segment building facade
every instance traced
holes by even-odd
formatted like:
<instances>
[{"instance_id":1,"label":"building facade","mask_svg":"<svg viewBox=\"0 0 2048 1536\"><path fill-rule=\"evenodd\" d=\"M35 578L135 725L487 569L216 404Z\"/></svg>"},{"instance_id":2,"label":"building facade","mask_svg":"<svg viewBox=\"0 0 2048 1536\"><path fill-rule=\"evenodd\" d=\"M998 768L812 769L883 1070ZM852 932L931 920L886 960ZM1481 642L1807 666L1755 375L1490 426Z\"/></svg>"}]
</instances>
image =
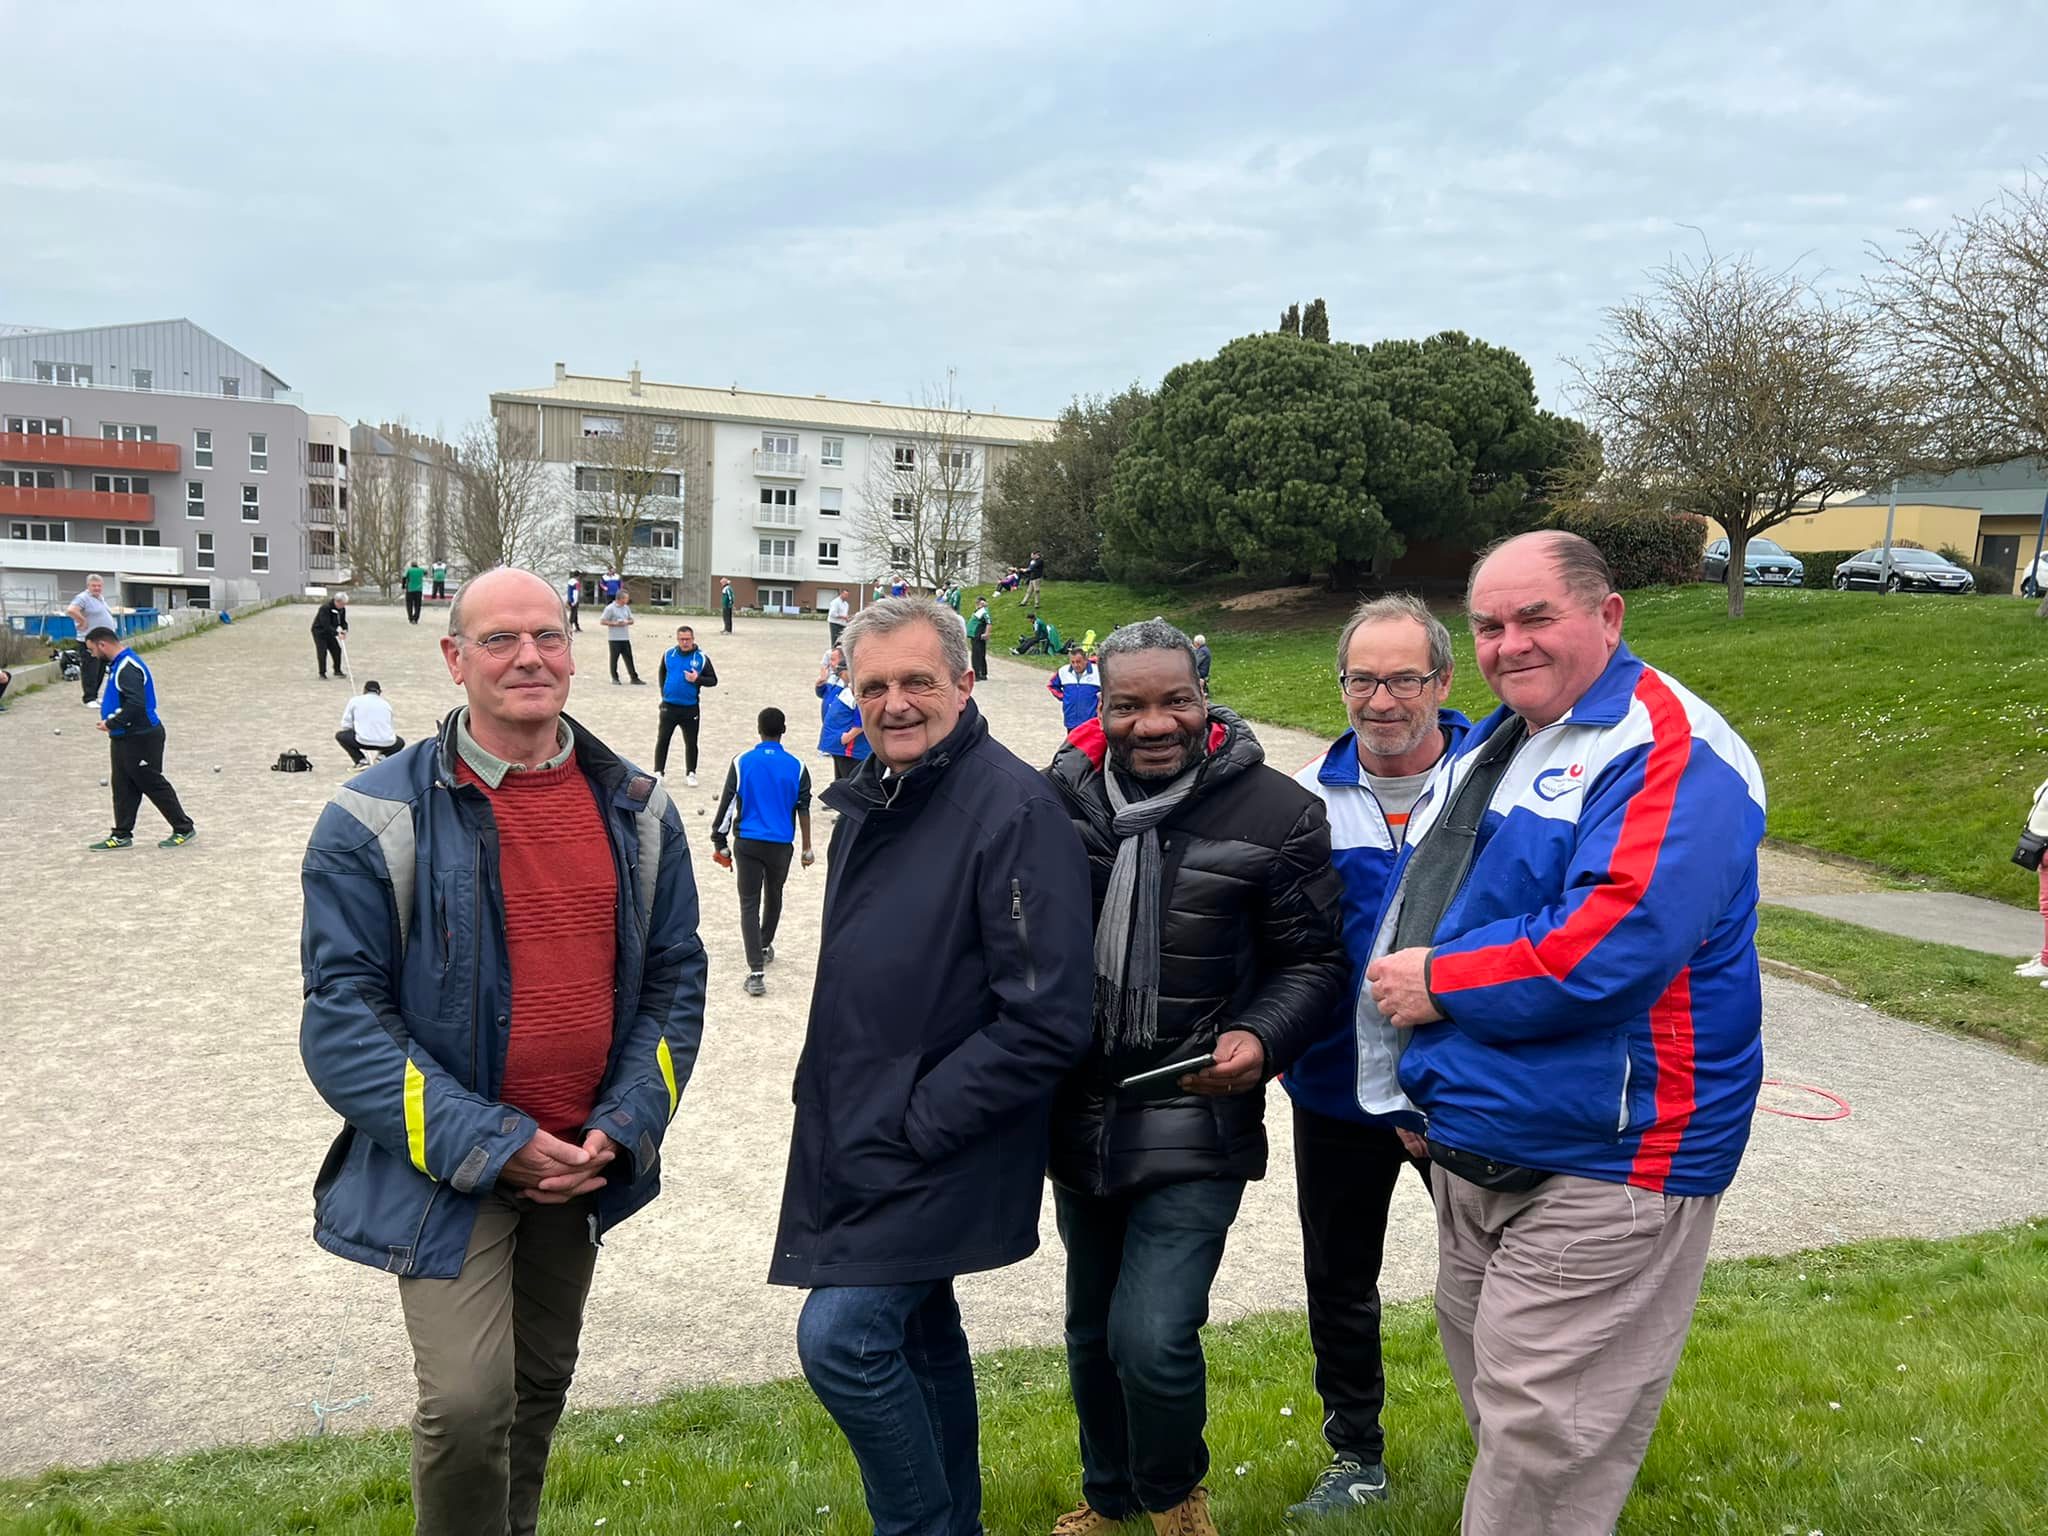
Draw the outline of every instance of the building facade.
<instances>
[{"instance_id":1,"label":"building facade","mask_svg":"<svg viewBox=\"0 0 2048 1536\"><path fill-rule=\"evenodd\" d=\"M624 378L572 375L558 362L551 387L493 393L492 415L528 437L547 466L563 529L562 571L596 579L610 559L604 511L622 439L644 446L656 491L624 572L638 601L711 606L722 580L731 580L741 606L787 611L821 610L842 587L852 596L898 576L928 589L953 576L970 583L984 576L979 533L980 502L1008 454L1055 429L1051 420L924 407L644 382L637 367ZM943 519L919 511L941 497L948 503Z\"/></svg>"},{"instance_id":2,"label":"building facade","mask_svg":"<svg viewBox=\"0 0 2048 1536\"><path fill-rule=\"evenodd\" d=\"M120 607L219 606L296 593L308 582L308 467L318 436L296 396L271 371L186 320L72 330L0 326L0 599L12 613L59 610L90 573L102 574Z\"/></svg>"}]
</instances>

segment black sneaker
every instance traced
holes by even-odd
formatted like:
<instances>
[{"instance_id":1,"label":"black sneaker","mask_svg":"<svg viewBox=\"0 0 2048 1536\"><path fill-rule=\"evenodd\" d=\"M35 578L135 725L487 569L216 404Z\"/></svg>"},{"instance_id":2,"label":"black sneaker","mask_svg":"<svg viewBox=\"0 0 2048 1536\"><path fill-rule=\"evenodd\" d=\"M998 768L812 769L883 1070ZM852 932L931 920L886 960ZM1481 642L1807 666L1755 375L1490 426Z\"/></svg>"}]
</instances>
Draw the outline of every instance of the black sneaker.
<instances>
[{"instance_id":1,"label":"black sneaker","mask_svg":"<svg viewBox=\"0 0 2048 1536\"><path fill-rule=\"evenodd\" d=\"M132 836L110 834L104 838L85 845L91 851L109 851L132 848L133 844Z\"/></svg>"},{"instance_id":2,"label":"black sneaker","mask_svg":"<svg viewBox=\"0 0 2048 1536\"><path fill-rule=\"evenodd\" d=\"M1371 1503L1384 1502L1388 1497L1388 1479L1383 1465L1363 1463L1350 1457L1337 1456L1324 1468L1303 1500L1289 1507L1285 1514L1289 1520L1318 1519Z\"/></svg>"},{"instance_id":3,"label":"black sneaker","mask_svg":"<svg viewBox=\"0 0 2048 1536\"><path fill-rule=\"evenodd\" d=\"M761 972L750 972L746 978L744 984L744 991L751 996L765 996L765 979Z\"/></svg>"},{"instance_id":4,"label":"black sneaker","mask_svg":"<svg viewBox=\"0 0 2048 1536\"><path fill-rule=\"evenodd\" d=\"M772 964L776 957L774 945L771 943L764 946L763 952L764 964Z\"/></svg>"}]
</instances>

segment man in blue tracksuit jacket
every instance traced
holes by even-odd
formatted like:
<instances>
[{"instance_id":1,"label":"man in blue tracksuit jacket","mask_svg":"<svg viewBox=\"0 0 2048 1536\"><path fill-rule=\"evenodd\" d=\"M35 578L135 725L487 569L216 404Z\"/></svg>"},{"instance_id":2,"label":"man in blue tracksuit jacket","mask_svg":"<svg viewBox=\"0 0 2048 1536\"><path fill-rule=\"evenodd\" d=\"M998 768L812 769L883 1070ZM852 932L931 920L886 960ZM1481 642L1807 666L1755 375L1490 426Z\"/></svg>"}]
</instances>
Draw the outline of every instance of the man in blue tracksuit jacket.
<instances>
[{"instance_id":1,"label":"man in blue tracksuit jacket","mask_svg":"<svg viewBox=\"0 0 2048 1536\"><path fill-rule=\"evenodd\" d=\"M110 741L110 779L114 816L111 833L87 846L98 852L131 848L136 817L142 799L146 796L170 825L170 835L158 845L167 848L181 847L196 839L196 828L162 769L167 735L159 717L153 675L133 649L124 647L113 629L101 625L87 632L85 646L104 667L99 696L100 728Z\"/></svg>"},{"instance_id":2,"label":"man in blue tracksuit jacket","mask_svg":"<svg viewBox=\"0 0 2048 1536\"><path fill-rule=\"evenodd\" d=\"M1506 541L1476 567L1467 600L1479 668L1503 706L1474 728L1437 791L1417 809L1367 973L1374 1012L1410 1038L1399 1064L1400 1087L1427 1116L1440 1239L1436 1304L1441 1338L1478 1448L1462 1513L1465 1533L1608 1532L1628 1495L1686 1337L1718 1205L1745 1151L1761 1075L1756 852L1764 827L1764 787L1754 755L1712 707L1630 653L1620 638L1625 605L1597 548L1576 536L1549 529ZM1361 1007L1361 1066L1370 1021Z\"/></svg>"},{"instance_id":3,"label":"man in blue tracksuit jacket","mask_svg":"<svg viewBox=\"0 0 2048 1536\"><path fill-rule=\"evenodd\" d=\"M732 761L713 819L714 862L737 872L743 945L749 967L743 988L752 997L765 994L765 965L774 959L774 944L796 833L801 832L803 868L814 864L809 806L812 792L808 767L782 747L787 722L781 709L768 707L756 717L760 743Z\"/></svg>"},{"instance_id":4,"label":"man in blue tracksuit jacket","mask_svg":"<svg viewBox=\"0 0 2048 1536\"><path fill-rule=\"evenodd\" d=\"M820 700L821 722L818 750L832 758L834 782L847 778L873 751L862 728L858 705L847 679L841 653L836 648L823 666L815 690Z\"/></svg>"},{"instance_id":5,"label":"man in blue tracksuit jacket","mask_svg":"<svg viewBox=\"0 0 2048 1536\"><path fill-rule=\"evenodd\" d=\"M684 739L686 784L695 787L698 758L701 689L717 686L717 675L706 652L697 647L692 626L684 625L676 630L676 643L660 659L657 681L661 692L655 774L665 774L668 749L674 732L680 726Z\"/></svg>"},{"instance_id":6,"label":"man in blue tracksuit jacket","mask_svg":"<svg viewBox=\"0 0 2048 1536\"><path fill-rule=\"evenodd\" d=\"M1444 707L1452 682L1451 639L1446 629L1419 599L1404 594L1373 599L1356 609L1337 642L1337 679L1353 727L1295 777L1326 804L1336 869L1343 881L1344 936L1351 974L1341 1013L1326 1036L1299 1058L1283 1080L1294 1106L1295 1162L1311 1339L1331 1459L1292 1517L1331 1515L1389 1495L1380 1415L1385 1401L1379 1278L1391 1199L1403 1168L1411 1165L1429 1186L1422 1116L1399 1090L1395 1033L1370 1013L1372 1048L1361 1058L1359 1004L1382 905L1412 812L1438 779L1471 727L1463 715Z\"/></svg>"},{"instance_id":7,"label":"man in blue tracksuit jacket","mask_svg":"<svg viewBox=\"0 0 2048 1536\"><path fill-rule=\"evenodd\" d=\"M1048 680L1047 688L1062 704L1064 729L1070 733L1079 726L1096 718L1101 690L1099 669L1089 662L1084 648L1078 643L1068 645L1068 661Z\"/></svg>"}]
</instances>

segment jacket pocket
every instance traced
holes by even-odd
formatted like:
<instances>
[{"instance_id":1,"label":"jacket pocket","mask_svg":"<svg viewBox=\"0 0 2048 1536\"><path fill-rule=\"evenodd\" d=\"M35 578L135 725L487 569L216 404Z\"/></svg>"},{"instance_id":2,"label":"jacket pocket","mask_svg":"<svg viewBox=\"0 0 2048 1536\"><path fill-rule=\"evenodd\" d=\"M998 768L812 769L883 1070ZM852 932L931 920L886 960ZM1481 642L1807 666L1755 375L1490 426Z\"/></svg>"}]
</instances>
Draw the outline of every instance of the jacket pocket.
<instances>
[{"instance_id":1,"label":"jacket pocket","mask_svg":"<svg viewBox=\"0 0 2048 1536\"><path fill-rule=\"evenodd\" d=\"M1030 943L1028 924L1020 881L1014 878L1010 882L1011 903L1010 916L1015 928L1024 963L1025 984L1028 991L1036 992L1035 956Z\"/></svg>"}]
</instances>

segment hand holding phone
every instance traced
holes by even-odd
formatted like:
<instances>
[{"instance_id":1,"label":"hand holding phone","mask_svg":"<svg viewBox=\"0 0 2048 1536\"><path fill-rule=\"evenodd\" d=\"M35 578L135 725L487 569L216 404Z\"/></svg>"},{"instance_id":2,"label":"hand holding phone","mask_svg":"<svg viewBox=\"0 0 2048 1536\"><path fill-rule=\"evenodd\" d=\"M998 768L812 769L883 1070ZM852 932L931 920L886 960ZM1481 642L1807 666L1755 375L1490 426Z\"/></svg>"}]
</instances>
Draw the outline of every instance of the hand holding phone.
<instances>
[{"instance_id":1,"label":"hand holding phone","mask_svg":"<svg viewBox=\"0 0 2048 1536\"><path fill-rule=\"evenodd\" d=\"M1211 1052L1159 1066L1121 1079L1116 1084L1119 1090L1152 1085L1162 1081L1173 1080L1206 1069L1214 1064L1215 1058Z\"/></svg>"}]
</instances>

